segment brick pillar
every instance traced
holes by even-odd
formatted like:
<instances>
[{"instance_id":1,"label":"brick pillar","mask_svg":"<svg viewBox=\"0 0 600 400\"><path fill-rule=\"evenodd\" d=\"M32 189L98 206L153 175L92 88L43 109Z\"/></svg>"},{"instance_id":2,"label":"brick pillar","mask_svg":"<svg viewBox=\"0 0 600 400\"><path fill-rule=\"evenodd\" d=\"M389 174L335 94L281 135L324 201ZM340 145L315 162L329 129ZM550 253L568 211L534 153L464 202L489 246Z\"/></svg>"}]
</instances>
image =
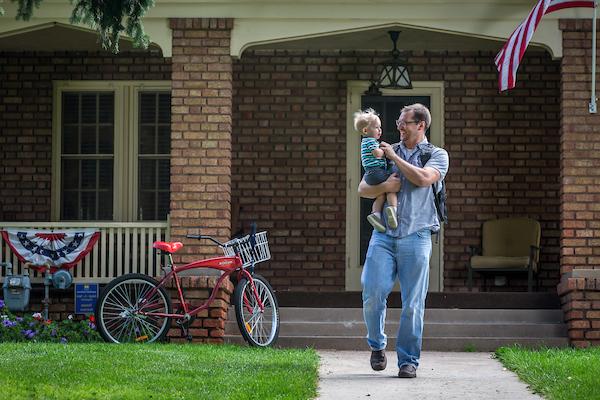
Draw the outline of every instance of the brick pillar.
<instances>
[{"instance_id":1,"label":"brick pillar","mask_svg":"<svg viewBox=\"0 0 600 400\"><path fill-rule=\"evenodd\" d=\"M576 270L564 277L558 287L558 291L561 296L562 307L565 314L565 320L568 326L570 340L572 345L576 347L588 347L591 345L600 345L600 270L595 270L595 274L597 278L590 276L589 270Z\"/></svg>"},{"instance_id":2,"label":"brick pillar","mask_svg":"<svg viewBox=\"0 0 600 400\"><path fill-rule=\"evenodd\" d=\"M230 237L231 217L230 207L231 201L232 63L230 53L230 35L234 20L226 19L183 18L170 20L170 26L173 31L172 81L171 194L171 240L184 242L185 247L173 257L176 263L185 263L222 254L213 243L194 241L184 238L187 233L200 233L212 236L224 241ZM202 323L203 327L221 324L209 314ZM195 337L203 337L202 333L210 333L199 329Z\"/></svg>"},{"instance_id":3,"label":"brick pillar","mask_svg":"<svg viewBox=\"0 0 600 400\"><path fill-rule=\"evenodd\" d=\"M225 325L230 299L233 293L233 286L227 278L221 287L218 291L215 300L210 304L209 308L200 312L190 326L189 333L193 336L193 341L213 343L222 343L224 334ZM209 296L216 284L217 277L196 276L182 277L181 282L186 294L186 300L191 303L192 309L203 303ZM188 340L181 336L181 330L173 320L171 328L168 335L171 342L182 342ZM168 288L172 299L174 300L178 297L176 287L171 283Z\"/></svg>"},{"instance_id":4,"label":"brick pillar","mask_svg":"<svg viewBox=\"0 0 600 400\"><path fill-rule=\"evenodd\" d=\"M560 242L561 280L558 289L569 330L569 335L572 345L582 347L600 344L600 249L600 223L597 218L600 213L600 161L598 150L600 146L600 114L589 114L588 109L591 85L591 20L560 20L560 28L563 32L563 43L561 107L561 238Z\"/></svg>"},{"instance_id":5,"label":"brick pillar","mask_svg":"<svg viewBox=\"0 0 600 400\"><path fill-rule=\"evenodd\" d=\"M218 250L212 243L185 240L187 232L200 232L225 240L229 238L231 218L230 208L231 196L231 147L232 65L230 53L230 33L233 21L229 19L171 19L173 33L172 82L171 220L171 236L173 240L182 240L186 246L178 255L177 262L189 262L204 256L214 256Z\"/></svg>"}]
</instances>

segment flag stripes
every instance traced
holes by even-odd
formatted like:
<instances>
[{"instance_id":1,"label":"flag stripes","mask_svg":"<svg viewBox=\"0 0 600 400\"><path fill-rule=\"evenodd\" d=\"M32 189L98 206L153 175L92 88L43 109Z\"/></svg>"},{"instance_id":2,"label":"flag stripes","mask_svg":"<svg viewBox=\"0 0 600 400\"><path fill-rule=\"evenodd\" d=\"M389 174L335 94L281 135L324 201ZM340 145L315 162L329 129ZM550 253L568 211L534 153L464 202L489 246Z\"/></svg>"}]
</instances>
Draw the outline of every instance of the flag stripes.
<instances>
[{"instance_id":1,"label":"flag stripes","mask_svg":"<svg viewBox=\"0 0 600 400\"><path fill-rule=\"evenodd\" d=\"M595 0L539 0L528 16L515 30L495 58L495 63L499 73L498 84L499 82L499 90L502 91L514 88L516 83L516 75L520 62L535 31L543 15L566 8L587 7L592 9L595 5Z\"/></svg>"}]
</instances>

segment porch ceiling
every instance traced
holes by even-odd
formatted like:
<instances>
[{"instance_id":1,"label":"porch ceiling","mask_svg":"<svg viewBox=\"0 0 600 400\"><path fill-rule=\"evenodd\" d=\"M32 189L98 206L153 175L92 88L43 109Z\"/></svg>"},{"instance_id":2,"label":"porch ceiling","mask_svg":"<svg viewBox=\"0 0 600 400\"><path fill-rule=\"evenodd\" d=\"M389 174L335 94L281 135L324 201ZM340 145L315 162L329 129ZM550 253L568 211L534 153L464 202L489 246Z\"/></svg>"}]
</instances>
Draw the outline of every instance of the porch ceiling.
<instances>
[{"instance_id":1,"label":"porch ceiling","mask_svg":"<svg viewBox=\"0 0 600 400\"><path fill-rule=\"evenodd\" d=\"M504 44L505 40L494 40L452 33L404 27L387 26L374 29L364 30L334 34L326 34L322 36L278 41L265 44L251 45L246 48L257 49L324 50L391 50L392 44L388 34L391 29L401 31L398 42L398 49L403 50L448 51L499 51ZM534 43L528 47L536 47Z\"/></svg>"},{"instance_id":2,"label":"porch ceiling","mask_svg":"<svg viewBox=\"0 0 600 400\"><path fill-rule=\"evenodd\" d=\"M0 34L0 51L103 51L99 39L97 32L78 27L70 26L54 22L44 24L26 28L18 31L7 32ZM124 38L119 41L120 51L160 51L160 47L152 42L147 50L133 47L132 40Z\"/></svg>"}]
</instances>

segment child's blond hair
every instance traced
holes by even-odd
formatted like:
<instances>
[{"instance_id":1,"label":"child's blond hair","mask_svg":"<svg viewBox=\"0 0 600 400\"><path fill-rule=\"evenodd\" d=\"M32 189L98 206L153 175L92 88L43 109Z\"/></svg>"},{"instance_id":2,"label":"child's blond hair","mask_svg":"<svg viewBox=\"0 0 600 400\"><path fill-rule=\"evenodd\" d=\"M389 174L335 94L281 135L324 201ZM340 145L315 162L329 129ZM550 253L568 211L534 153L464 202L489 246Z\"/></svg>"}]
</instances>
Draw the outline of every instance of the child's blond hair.
<instances>
[{"instance_id":1,"label":"child's blond hair","mask_svg":"<svg viewBox=\"0 0 600 400\"><path fill-rule=\"evenodd\" d=\"M362 111L358 111L354 113L354 126L357 131L363 135L364 134L363 130L369 126L373 122L374 122L378 115L371 107Z\"/></svg>"}]
</instances>

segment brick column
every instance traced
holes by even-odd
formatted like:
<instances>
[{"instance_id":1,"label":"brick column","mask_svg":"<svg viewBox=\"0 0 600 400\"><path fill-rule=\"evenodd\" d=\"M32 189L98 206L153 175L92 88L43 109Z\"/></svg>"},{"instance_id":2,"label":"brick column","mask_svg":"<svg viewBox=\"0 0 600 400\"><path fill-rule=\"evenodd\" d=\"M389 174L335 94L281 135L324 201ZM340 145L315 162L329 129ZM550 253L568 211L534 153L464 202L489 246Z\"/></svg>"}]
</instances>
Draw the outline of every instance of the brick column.
<instances>
[{"instance_id":1,"label":"brick column","mask_svg":"<svg viewBox=\"0 0 600 400\"><path fill-rule=\"evenodd\" d=\"M561 97L561 233L561 282L558 287L572 345L582 347L600 344L600 258L600 187L600 114L589 114L588 109L591 85L591 20L560 20L560 28L563 32L562 86Z\"/></svg>"},{"instance_id":2,"label":"brick column","mask_svg":"<svg viewBox=\"0 0 600 400\"><path fill-rule=\"evenodd\" d=\"M231 195L231 148L232 64L230 55L230 33L233 23L230 19L191 19L172 19L170 23L173 33L172 86L171 217L171 238L185 242L186 247L178 255L177 262L189 262L204 256L211 256L217 254L218 249L210 243L185 240L187 232L200 232L226 240L230 235L231 215L230 211Z\"/></svg>"},{"instance_id":3,"label":"brick column","mask_svg":"<svg viewBox=\"0 0 600 400\"><path fill-rule=\"evenodd\" d=\"M185 239L187 233L200 233L212 236L224 241L230 237L231 217L231 181L232 63L230 53L230 35L234 20L224 19L183 18L170 20L170 26L173 31L172 83L171 192L171 240L184 242L185 247L173 256L176 263L185 263L222 254L218 248L210 242ZM216 302L217 307L199 316L201 322L196 322L193 333L194 340L222 342L224 321L229 303L230 283L226 281L227 286ZM194 277L185 279L185 287L190 289L190 296L198 302L207 297L215 282L211 279Z\"/></svg>"},{"instance_id":4,"label":"brick column","mask_svg":"<svg viewBox=\"0 0 600 400\"><path fill-rule=\"evenodd\" d=\"M562 307L565 314L565 320L568 324L569 336L572 345L576 347L588 347L591 345L600 345L600 270L595 270L596 279L588 270L576 270L564 277L558 287L558 291L561 296Z\"/></svg>"},{"instance_id":5,"label":"brick column","mask_svg":"<svg viewBox=\"0 0 600 400\"><path fill-rule=\"evenodd\" d=\"M223 343L223 339L225 326L230 299L233 293L233 286L230 281L226 279L217 293L216 298L210 305L208 309L201 311L190 325L189 332L192 336L194 342ZM182 278L181 282L186 291L186 300L191 303L190 305L192 309L203 303L209 296L216 284L218 277L192 276ZM181 328L173 321L168 335L170 342L185 342L187 339L181 336ZM169 292L174 303L178 296L176 287L171 283L169 286Z\"/></svg>"}]
</instances>

